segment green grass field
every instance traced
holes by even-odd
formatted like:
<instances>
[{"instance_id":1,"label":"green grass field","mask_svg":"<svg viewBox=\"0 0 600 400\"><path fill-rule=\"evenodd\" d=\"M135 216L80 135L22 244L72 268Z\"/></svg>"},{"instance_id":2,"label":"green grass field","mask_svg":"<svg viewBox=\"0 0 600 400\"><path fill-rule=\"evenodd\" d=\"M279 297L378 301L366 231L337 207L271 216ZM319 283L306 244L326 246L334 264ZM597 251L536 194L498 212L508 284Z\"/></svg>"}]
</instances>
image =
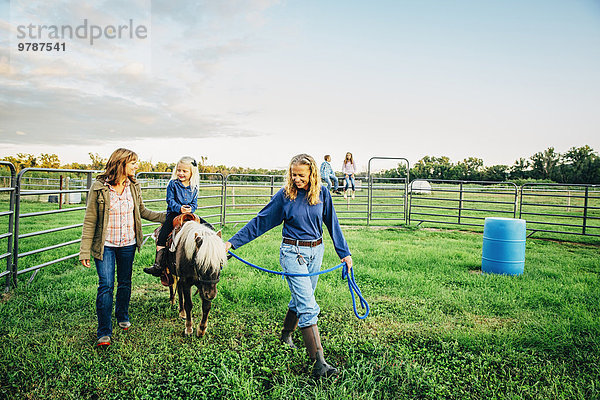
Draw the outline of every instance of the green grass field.
<instances>
[{"instance_id":1,"label":"green grass field","mask_svg":"<svg viewBox=\"0 0 600 400\"><path fill-rule=\"evenodd\" d=\"M598 245L533 239L528 239L524 276L514 277L480 274L482 234L447 230L346 227L344 231L353 253L357 283L371 306L371 315L363 322L354 316L348 287L337 271L321 277L316 295L322 310L319 323L327 358L341 370L339 378L317 381L309 377L310 367L299 333L294 336L299 349L294 351L281 347L277 341L290 293L282 278L257 271L234 260L224 269L205 338L183 338L183 322L167 301L168 290L140 270L153 262L151 242L136 256L130 312L132 327L127 333L115 329L113 345L105 351L94 348L96 324L95 307L97 276L94 269L85 269L73 260L43 268L30 285L26 284L29 273L20 277L19 287L4 295L0 304L0 398L61 399L249 398L350 399L600 399L600 273ZM264 267L278 268L279 229L275 230L238 250L237 254ZM324 268L339 263L327 239ZM239 227L227 226L224 237L229 237ZM199 296L195 296L195 316L199 310Z\"/></svg>"}]
</instances>

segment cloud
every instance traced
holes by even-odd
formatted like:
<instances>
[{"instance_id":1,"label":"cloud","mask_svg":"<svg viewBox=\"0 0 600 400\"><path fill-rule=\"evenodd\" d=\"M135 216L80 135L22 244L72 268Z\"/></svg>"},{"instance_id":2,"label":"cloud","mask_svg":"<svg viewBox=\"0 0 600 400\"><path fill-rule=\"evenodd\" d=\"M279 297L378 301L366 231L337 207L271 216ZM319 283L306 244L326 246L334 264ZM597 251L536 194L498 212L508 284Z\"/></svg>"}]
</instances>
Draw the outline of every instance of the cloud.
<instances>
[{"instance_id":1,"label":"cloud","mask_svg":"<svg viewBox=\"0 0 600 400\"><path fill-rule=\"evenodd\" d=\"M244 107L233 107L224 100L209 96L221 90L210 86L222 72L219 67L223 60L252 48L252 31L255 27L257 16L278 1L177 2L150 4L149 0L130 2L104 1L95 6L66 0L49 4L13 1L10 21L0 20L0 30L9 34L12 40L0 42L0 144L92 144L127 138L133 139L173 137L203 138L225 136L250 137L264 134L243 128L245 120L254 112ZM137 16L151 27L148 40L127 41L99 40L92 46L84 40L66 40L67 51L60 53L15 53L15 23L80 25L84 18L97 25L113 23ZM244 26L238 22L251 14ZM209 38L221 37L217 42Z\"/></svg>"}]
</instances>

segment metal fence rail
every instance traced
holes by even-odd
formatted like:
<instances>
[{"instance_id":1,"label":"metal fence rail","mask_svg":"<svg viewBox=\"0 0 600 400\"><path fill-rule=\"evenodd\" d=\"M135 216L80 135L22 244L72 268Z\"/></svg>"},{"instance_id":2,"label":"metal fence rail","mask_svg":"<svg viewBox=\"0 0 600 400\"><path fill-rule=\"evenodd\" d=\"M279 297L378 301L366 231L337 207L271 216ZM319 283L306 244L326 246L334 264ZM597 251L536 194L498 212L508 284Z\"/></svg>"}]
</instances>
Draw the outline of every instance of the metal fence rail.
<instances>
[{"instance_id":1,"label":"metal fence rail","mask_svg":"<svg viewBox=\"0 0 600 400\"><path fill-rule=\"evenodd\" d=\"M0 241L5 240L5 238L7 243L5 248L7 249L5 253L0 253L0 260L6 260L6 269L3 271L0 270L0 279L5 277L5 290L9 290L11 283L16 285L16 277L13 271L13 236L15 212L16 170L13 164L9 162L0 161L0 166L8 168L10 175L10 180L6 183L3 179L3 184L0 188L0 194L4 195L6 194L8 198L8 210L4 211L0 211L0 217L7 219L6 232L0 234Z\"/></svg>"},{"instance_id":2,"label":"metal fence rail","mask_svg":"<svg viewBox=\"0 0 600 400\"><path fill-rule=\"evenodd\" d=\"M435 226L454 225L482 228L485 217L491 216L518 217L526 220L530 236L537 232L580 235L600 237L600 185L526 184L519 188L512 182L425 180L432 187L416 186L416 180L410 181L408 176L399 178L378 177L371 173L371 162L381 159L405 162L407 172L409 168L408 160L400 158L374 157L369 162L368 177L356 177L357 192L354 199L333 195L333 202L340 223L386 226L429 223ZM0 211L1 225L8 227L0 233L0 240L7 240L6 252L0 251L0 261L6 260L6 269L0 269L0 278L5 278L6 291L12 285L16 286L18 275L34 272L29 281L33 280L37 272L44 267L77 257L78 253L70 253L65 249L80 242L81 230L85 205L71 204L74 196L79 203L92 185L92 175L101 171L31 168L27 168L16 174L14 165L0 161L0 166L10 169L10 179L3 175L0 190L3 207ZM226 177L219 173L201 173L200 178L197 213L213 225L240 224L249 222L284 184L285 177L277 175L230 174ZM164 211L165 192L171 173L157 172L142 172L137 175L145 202L159 211ZM27 267L18 269L26 257ZM144 228L158 223L143 223ZM145 238L151 233L145 228ZM339 185L344 186L343 177Z\"/></svg>"},{"instance_id":3,"label":"metal fence rail","mask_svg":"<svg viewBox=\"0 0 600 400\"><path fill-rule=\"evenodd\" d=\"M228 174L225 181L223 216L223 224L235 224L246 223L256 215L270 200L273 196L283 185L285 176L281 175L264 175L242 174Z\"/></svg>"},{"instance_id":4,"label":"metal fence rail","mask_svg":"<svg viewBox=\"0 0 600 400\"><path fill-rule=\"evenodd\" d=\"M83 223L62 225L49 228L47 220L41 217L57 214L62 214L61 223L65 223L70 218L70 214L85 210L86 206L79 206L62 208L63 196L67 197L76 194L80 203L82 193L87 193L92 181L92 174L100 172L91 170L54 169L36 168L25 168L19 172L16 179L13 257L13 264L12 269L14 277L14 284L17 285L16 276L30 272L34 272L29 281L31 282L41 268L66 260L77 257L79 253L74 253L34 265L23 269L19 269L19 261L24 258L40 254L49 251L73 245L80 242L80 231L77 239L67 240L44 247L41 240L28 240L27 246L22 243L22 239L35 238L62 231L69 231L75 237L73 230L82 227ZM87 184L85 189L63 189L62 184L58 189L26 190L23 182L25 175L30 173L51 174L59 174L61 183L64 175L83 175ZM39 199L44 196L48 196L48 201L53 200L52 195L58 197L56 210L52 205L44 208L50 208L42 211L27 212L23 208L28 197L35 197ZM35 220L27 225L31 232L21 233L25 220ZM83 216L76 219L82 221ZM46 229L37 230L41 226ZM27 252L22 250L28 248Z\"/></svg>"},{"instance_id":5,"label":"metal fence rail","mask_svg":"<svg viewBox=\"0 0 600 400\"><path fill-rule=\"evenodd\" d=\"M557 184L527 183L522 186L520 191L519 216L527 221L527 230L531 232L528 236L538 232L596 236L600 236L600 185L577 185Z\"/></svg>"},{"instance_id":6,"label":"metal fence rail","mask_svg":"<svg viewBox=\"0 0 600 400\"><path fill-rule=\"evenodd\" d=\"M427 180L431 184L431 190L420 188L418 192L414 189L414 193L409 189L410 194L408 223L415 222L419 225L425 222L433 223L482 227L486 217L493 216L516 217L516 210L518 189L514 183L508 182L442 180Z\"/></svg>"},{"instance_id":7,"label":"metal fence rail","mask_svg":"<svg viewBox=\"0 0 600 400\"><path fill-rule=\"evenodd\" d=\"M200 173L200 178L198 190L198 205L197 212L207 221L216 226L222 226L224 223L223 219L224 181L224 176L220 173ZM164 211L165 205L165 190L171 177L171 172L141 172L136 175L136 179L140 184L145 203L160 203L162 207L160 211ZM143 227L158 225L157 221L156 222L143 223ZM147 238L152 233L146 233Z\"/></svg>"},{"instance_id":8,"label":"metal fence rail","mask_svg":"<svg viewBox=\"0 0 600 400\"><path fill-rule=\"evenodd\" d=\"M408 192L407 189L407 182L406 178L383 178L371 177L369 181L369 199L368 203L369 207L368 217L368 221L371 225L376 221L382 221L386 223L394 222L402 224L406 223L406 219L407 215L406 210L408 205L406 201Z\"/></svg>"}]
</instances>

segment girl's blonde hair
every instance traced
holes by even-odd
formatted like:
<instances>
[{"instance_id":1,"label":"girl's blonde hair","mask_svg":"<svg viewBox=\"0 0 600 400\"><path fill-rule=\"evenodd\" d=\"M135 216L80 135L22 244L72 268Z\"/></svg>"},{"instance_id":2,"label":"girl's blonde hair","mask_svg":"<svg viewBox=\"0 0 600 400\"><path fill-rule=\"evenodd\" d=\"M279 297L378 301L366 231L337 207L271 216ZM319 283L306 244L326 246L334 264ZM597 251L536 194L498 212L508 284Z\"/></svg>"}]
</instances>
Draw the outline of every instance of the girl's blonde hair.
<instances>
[{"instance_id":1,"label":"girl's blonde hair","mask_svg":"<svg viewBox=\"0 0 600 400\"><path fill-rule=\"evenodd\" d=\"M193 157L187 156L183 156L178 162L175 166L172 173L171 180L178 179L177 174L177 166L181 164L181 165L189 167L191 171L190 184L190 188L193 190L198 188L199 184L199 174L197 161Z\"/></svg>"},{"instance_id":2,"label":"girl's blonde hair","mask_svg":"<svg viewBox=\"0 0 600 400\"><path fill-rule=\"evenodd\" d=\"M309 205L315 205L320 202L321 182L320 174L315 161L309 154L299 154L292 158L289 165L284 188L285 195L291 200L295 200L297 196L297 188L292 179L292 167L298 165L306 165L310 168L309 182L309 186L306 197Z\"/></svg>"},{"instance_id":3,"label":"girl's blonde hair","mask_svg":"<svg viewBox=\"0 0 600 400\"><path fill-rule=\"evenodd\" d=\"M97 178L106 182L110 185L113 186L122 181L125 176L127 178L125 169L127 164L132 161L138 161L138 155L133 151L123 148L119 148L112 153L107 162L104 172L98 175ZM128 177L132 183L136 182L134 177Z\"/></svg>"}]
</instances>

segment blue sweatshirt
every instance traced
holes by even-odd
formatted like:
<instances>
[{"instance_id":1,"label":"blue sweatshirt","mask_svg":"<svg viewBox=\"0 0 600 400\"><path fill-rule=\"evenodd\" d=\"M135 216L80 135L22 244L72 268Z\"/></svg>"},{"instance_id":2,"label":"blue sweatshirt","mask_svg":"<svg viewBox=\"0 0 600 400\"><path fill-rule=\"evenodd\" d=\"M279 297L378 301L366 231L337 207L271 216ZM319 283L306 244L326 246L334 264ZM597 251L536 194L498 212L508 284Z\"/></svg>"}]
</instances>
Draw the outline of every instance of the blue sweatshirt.
<instances>
[{"instance_id":1,"label":"blue sweatshirt","mask_svg":"<svg viewBox=\"0 0 600 400\"><path fill-rule=\"evenodd\" d=\"M329 191L321 186L320 198L321 202L315 205L309 205L306 199L306 190L298 190L297 199L291 200L286 197L283 188L278 191L267 205L250 221L233 236L229 241L234 248L238 248L263 234L283 222L282 237L298 240L308 240L312 241L321 238L323 233L322 224L326 225L333 242L336 252L341 259L351 254L340 227Z\"/></svg>"},{"instance_id":2,"label":"blue sweatshirt","mask_svg":"<svg viewBox=\"0 0 600 400\"><path fill-rule=\"evenodd\" d=\"M193 214L197 208L197 203L198 189L192 189L191 186L184 186L179 179L173 179L169 181L166 192L167 212L172 212L181 213L181 206L186 205L190 205Z\"/></svg>"}]
</instances>

